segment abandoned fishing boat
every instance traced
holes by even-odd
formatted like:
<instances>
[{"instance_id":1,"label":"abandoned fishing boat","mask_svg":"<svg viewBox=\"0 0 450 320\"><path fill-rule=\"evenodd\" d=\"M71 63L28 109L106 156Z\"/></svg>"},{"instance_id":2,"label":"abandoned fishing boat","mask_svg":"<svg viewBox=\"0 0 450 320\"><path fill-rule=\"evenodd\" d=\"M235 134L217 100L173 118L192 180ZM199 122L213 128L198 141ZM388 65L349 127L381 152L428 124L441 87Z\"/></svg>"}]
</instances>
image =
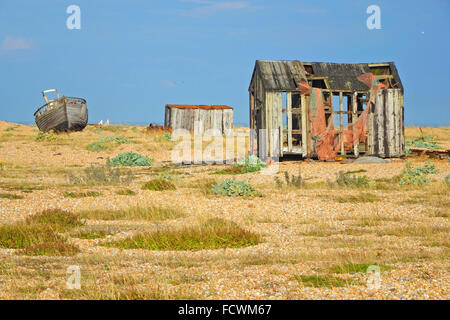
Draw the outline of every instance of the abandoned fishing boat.
<instances>
[{"instance_id":1,"label":"abandoned fishing boat","mask_svg":"<svg viewBox=\"0 0 450 320\"><path fill-rule=\"evenodd\" d=\"M88 120L88 111L86 101L85 99L73 97L60 96L56 89L49 89L42 92L46 104L39 108L34 114L36 124L41 131L46 132L52 130L57 131L81 131L86 127ZM57 99L51 100L50 101L46 94L50 92L56 92Z\"/></svg>"}]
</instances>

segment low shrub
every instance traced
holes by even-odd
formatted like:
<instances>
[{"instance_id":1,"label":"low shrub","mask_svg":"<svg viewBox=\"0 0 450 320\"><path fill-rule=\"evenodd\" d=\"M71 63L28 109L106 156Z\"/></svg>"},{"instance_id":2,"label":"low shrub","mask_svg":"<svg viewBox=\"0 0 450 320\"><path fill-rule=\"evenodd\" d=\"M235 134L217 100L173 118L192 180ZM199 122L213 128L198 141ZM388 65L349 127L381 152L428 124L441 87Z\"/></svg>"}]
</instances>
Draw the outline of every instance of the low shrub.
<instances>
[{"instance_id":1,"label":"low shrub","mask_svg":"<svg viewBox=\"0 0 450 320\"><path fill-rule=\"evenodd\" d=\"M445 183L450 184L450 174L448 174L445 178L445 180L444 178Z\"/></svg>"},{"instance_id":2,"label":"low shrub","mask_svg":"<svg viewBox=\"0 0 450 320\"><path fill-rule=\"evenodd\" d=\"M150 166L154 163L147 156L143 156L136 153L130 152L125 152L127 153L123 153L119 154L114 158L110 161L108 159L107 164L109 166Z\"/></svg>"},{"instance_id":3,"label":"low shrub","mask_svg":"<svg viewBox=\"0 0 450 320\"><path fill-rule=\"evenodd\" d=\"M239 196L249 197L256 196L261 196L260 192L255 189L252 185L246 182L237 180L226 179L226 180L217 184L212 187L212 193L219 195L232 196L234 197Z\"/></svg>"}]
</instances>

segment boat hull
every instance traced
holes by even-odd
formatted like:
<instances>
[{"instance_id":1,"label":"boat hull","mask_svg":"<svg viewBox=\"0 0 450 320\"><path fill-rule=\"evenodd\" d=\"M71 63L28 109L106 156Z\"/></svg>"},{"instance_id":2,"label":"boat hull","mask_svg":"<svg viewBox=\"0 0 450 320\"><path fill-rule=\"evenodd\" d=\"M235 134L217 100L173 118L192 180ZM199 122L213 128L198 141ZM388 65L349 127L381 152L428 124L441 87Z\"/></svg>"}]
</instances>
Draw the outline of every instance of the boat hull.
<instances>
[{"instance_id":1,"label":"boat hull","mask_svg":"<svg viewBox=\"0 0 450 320\"><path fill-rule=\"evenodd\" d=\"M44 132L52 130L55 131L81 131L86 127L88 120L88 112L87 105L84 99L64 97L53 101L45 105L36 111L35 116L35 120L39 130Z\"/></svg>"}]
</instances>

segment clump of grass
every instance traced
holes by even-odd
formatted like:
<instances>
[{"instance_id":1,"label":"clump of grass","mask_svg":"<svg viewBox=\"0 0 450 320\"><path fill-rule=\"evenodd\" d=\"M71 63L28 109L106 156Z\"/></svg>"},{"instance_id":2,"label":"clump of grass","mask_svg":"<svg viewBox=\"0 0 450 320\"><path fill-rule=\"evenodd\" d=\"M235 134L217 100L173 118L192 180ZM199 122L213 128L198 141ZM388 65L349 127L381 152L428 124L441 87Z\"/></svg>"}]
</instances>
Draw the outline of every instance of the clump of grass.
<instances>
[{"instance_id":1,"label":"clump of grass","mask_svg":"<svg viewBox=\"0 0 450 320\"><path fill-rule=\"evenodd\" d=\"M339 265L332 267L331 270L332 271L336 273L348 274L361 273L366 273L368 268L373 265L380 267L380 271L387 271L392 269L395 267L386 265L374 263L370 264L366 263L361 263L357 264L353 263L346 263L348 264Z\"/></svg>"},{"instance_id":2,"label":"clump of grass","mask_svg":"<svg viewBox=\"0 0 450 320\"><path fill-rule=\"evenodd\" d=\"M133 207L135 208L130 208L118 210L94 210L84 211L80 212L80 216L83 218L99 220L137 220L156 221L160 221L170 219L174 219L179 218L184 216L184 213L179 210L174 209L170 208L154 207L149 207L145 208Z\"/></svg>"},{"instance_id":3,"label":"clump of grass","mask_svg":"<svg viewBox=\"0 0 450 320\"><path fill-rule=\"evenodd\" d=\"M307 287L325 287L329 288L338 287L343 287L351 285L356 285L361 284L354 280L347 280L342 278L329 275L296 275L295 278L302 286Z\"/></svg>"},{"instance_id":4,"label":"clump of grass","mask_svg":"<svg viewBox=\"0 0 450 320\"><path fill-rule=\"evenodd\" d=\"M170 141L172 140L172 136L171 133L165 133L164 135L160 136L155 136L153 139L154 141L159 142Z\"/></svg>"},{"instance_id":5,"label":"clump of grass","mask_svg":"<svg viewBox=\"0 0 450 320\"><path fill-rule=\"evenodd\" d=\"M51 242L46 242L38 244L25 247L21 251L22 254L32 256L71 256L76 254L80 252L80 250L77 246L62 240Z\"/></svg>"},{"instance_id":6,"label":"clump of grass","mask_svg":"<svg viewBox=\"0 0 450 320\"><path fill-rule=\"evenodd\" d=\"M305 183L303 178L302 177L300 169L301 168L299 165L299 173L296 177L293 173L291 177L287 171L284 172L284 176L285 184L287 187L296 188L301 188ZM279 177L275 176L274 179L276 184L279 189L281 189L285 186L283 182Z\"/></svg>"},{"instance_id":7,"label":"clump of grass","mask_svg":"<svg viewBox=\"0 0 450 320\"><path fill-rule=\"evenodd\" d=\"M18 126L11 126L13 127L9 127L4 130L7 132L13 131L17 132L21 132L22 131L18 129Z\"/></svg>"},{"instance_id":8,"label":"clump of grass","mask_svg":"<svg viewBox=\"0 0 450 320\"><path fill-rule=\"evenodd\" d=\"M375 195L371 193L359 193L358 195L354 195L336 196L334 200L340 203L368 203L373 202L380 201L380 198Z\"/></svg>"},{"instance_id":9,"label":"clump of grass","mask_svg":"<svg viewBox=\"0 0 450 320\"><path fill-rule=\"evenodd\" d=\"M29 246L45 243L53 243L62 240L62 237L58 235L54 232L50 226L40 225L34 225L36 224L29 225L21 223L23 224L8 225L4 225L0 226L0 247L5 248L18 249L22 249Z\"/></svg>"},{"instance_id":10,"label":"clump of grass","mask_svg":"<svg viewBox=\"0 0 450 320\"><path fill-rule=\"evenodd\" d=\"M206 178L208 179L201 179L194 181L191 183L189 185L190 188L200 189L201 192L205 195L211 194L212 192L212 187L217 184L217 183L216 179Z\"/></svg>"},{"instance_id":11,"label":"clump of grass","mask_svg":"<svg viewBox=\"0 0 450 320\"><path fill-rule=\"evenodd\" d=\"M5 193L0 193L0 199L10 199L12 200L17 199L23 199L24 197L20 195Z\"/></svg>"},{"instance_id":12,"label":"clump of grass","mask_svg":"<svg viewBox=\"0 0 450 320\"><path fill-rule=\"evenodd\" d=\"M142 187L143 190L160 191L172 190L176 190L176 186L170 181L166 179L157 178L152 180L145 183Z\"/></svg>"},{"instance_id":13,"label":"clump of grass","mask_svg":"<svg viewBox=\"0 0 450 320\"><path fill-rule=\"evenodd\" d=\"M260 236L249 231L243 229L233 222L215 218L207 221L197 226L186 227L179 230L169 230L140 234L133 237L117 241L104 243L105 246L126 249L170 250L181 251L194 251L207 249L234 248L245 247L255 245L261 241Z\"/></svg>"},{"instance_id":14,"label":"clump of grass","mask_svg":"<svg viewBox=\"0 0 450 320\"><path fill-rule=\"evenodd\" d=\"M44 224L42 225L50 226L53 230L60 231L66 231L83 225L83 224L79 215L74 214L71 212L59 209L48 209L39 213L29 216L25 219L25 223L29 225Z\"/></svg>"},{"instance_id":15,"label":"clump of grass","mask_svg":"<svg viewBox=\"0 0 450 320\"><path fill-rule=\"evenodd\" d=\"M46 210L40 213L28 217L22 222L16 224L0 226L0 247L15 249L21 249L19 253L27 255L51 255L49 256L73 255L79 252L78 247L66 242L66 238L56 232L64 232L82 225L80 218L72 213L56 209L51 210Z\"/></svg>"},{"instance_id":16,"label":"clump of grass","mask_svg":"<svg viewBox=\"0 0 450 320\"><path fill-rule=\"evenodd\" d=\"M131 170L127 170L116 168L111 168L107 166L92 166L84 169L84 175L76 176L73 174L68 174L68 179L70 184L79 185L106 185L123 184L127 185L132 182L135 178L135 176Z\"/></svg>"},{"instance_id":17,"label":"clump of grass","mask_svg":"<svg viewBox=\"0 0 450 320\"><path fill-rule=\"evenodd\" d=\"M352 172L346 172L340 171L338 174L336 181L336 184L341 187L352 187L357 188L371 186L375 184L375 181L372 180L366 176L356 176L352 174L350 173Z\"/></svg>"},{"instance_id":18,"label":"clump of grass","mask_svg":"<svg viewBox=\"0 0 450 320\"><path fill-rule=\"evenodd\" d=\"M111 160L108 160L107 163L108 166L149 166L153 165L153 161L148 158L147 156L143 156L139 154L131 152L125 152L127 153L122 153L117 155L116 157Z\"/></svg>"},{"instance_id":19,"label":"clump of grass","mask_svg":"<svg viewBox=\"0 0 450 320\"><path fill-rule=\"evenodd\" d=\"M113 148L115 146L123 144L129 144L133 143L122 136L113 137L115 136L105 136L100 138L96 141L91 143L86 148L90 151L101 151Z\"/></svg>"},{"instance_id":20,"label":"clump of grass","mask_svg":"<svg viewBox=\"0 0 450 320\"><path fill-rule=\"evenodd\" d=\"M58 137L56 133L52 130L48 131L50 132L39 132L36 137L35 140L35 141L40 142L51 142L56 141Z\"/></svg>"},{"instance_id":21,"label":"clump of grass","mask_svg":"<svg viewBox=\"0 0 450 320\"><path fill-rule=\"evenodd\" d=\"M238 180L226 179L226 180L215 185L211 188L212 193L219 195L231 196L234 197L239 196L248 197L259 196L262 194L251 185L247 182Z\"/></svg>"},{"instance_id":22,"label":"clump of grass","mask_svg":"<svg viewBox=\"0 0 450 320\"><path fill-rule=\"evenodd\" d=\"M91 240L92 239L96 239L105 238L106 236L112 234L102 230L92 230L90 231L79 231L75 233L71 234L71 236L76 238L83 239L87 239Z\"/></svg>"},{"instance_id":23,"label":"clump of grass","mask_svg":"<svg viewBox=\"0 0 450 320\"><path fill-rule=\"evenodd\" d=\"M102 195L100 192L92 191L89 191L85 192L64 192L63 195L65 197L75 198L94 197L98 197Z\"/></svg>"},{"instance_id":24,"label":"clump of grass","mask_svg":"<svg viewBox=\"0 0 450 320\"><path fill-rule=\"evenodd\" d=\"M126 189L119 189L121 190L116 190L115 192L117 195L130 196L136 195L136 192L132 191L134 190Z\"/></svg>"},{"instance_id":25,"label":"clump of grass","mask_svg":"<svg viewBox=\"0 0 450 320\"><path fill-rule=\"evenodd\" d=\"M419 166L415 168L411 167L411 161L406 164L402 174L402 177L399 183L401 185L422 185L426 184L430 182L430 180L426 175L437 173L434 163L428 160L423 167Z\"/></svg>"}]
</instances>

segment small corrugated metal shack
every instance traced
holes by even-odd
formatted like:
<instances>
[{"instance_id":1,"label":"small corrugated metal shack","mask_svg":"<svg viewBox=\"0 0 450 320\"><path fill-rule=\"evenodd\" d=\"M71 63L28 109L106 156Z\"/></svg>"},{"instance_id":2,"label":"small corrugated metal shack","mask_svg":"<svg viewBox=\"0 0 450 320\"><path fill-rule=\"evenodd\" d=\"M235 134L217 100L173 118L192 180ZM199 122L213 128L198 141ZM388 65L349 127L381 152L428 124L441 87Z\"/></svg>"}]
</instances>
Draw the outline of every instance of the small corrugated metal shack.
<instances>
[{"instance_id":1,"label":"small corrugated metal shack","mask_svg":"<svg viewBox=\"0 0 450 320\"><path fill-rule=\"evenodd\" d=\"M169 104L165 106L165 126L170 126L174 130L179 129L183 129L194 132L196 134L204 134L207 130L216 129L218 134L230 134L233 128L233 108L225 105L181 105Z\"/></svg>"},{"instance_id":2,"label":"small corrugated metal shack","mask_svg":"<svg viewBox=\"0 0 450 320\"><path fill-rule=\"evenodd\" d=\"M349 64L291 61L256 60L249 88L250 126L257 133L250 136L250 152L264 158L292 154L324 160L340 156L350 156L371 155L381 157L400 157L405 155L404 138L404 120L403 87L394 62Z\"/></svg>"}]
</instances>

